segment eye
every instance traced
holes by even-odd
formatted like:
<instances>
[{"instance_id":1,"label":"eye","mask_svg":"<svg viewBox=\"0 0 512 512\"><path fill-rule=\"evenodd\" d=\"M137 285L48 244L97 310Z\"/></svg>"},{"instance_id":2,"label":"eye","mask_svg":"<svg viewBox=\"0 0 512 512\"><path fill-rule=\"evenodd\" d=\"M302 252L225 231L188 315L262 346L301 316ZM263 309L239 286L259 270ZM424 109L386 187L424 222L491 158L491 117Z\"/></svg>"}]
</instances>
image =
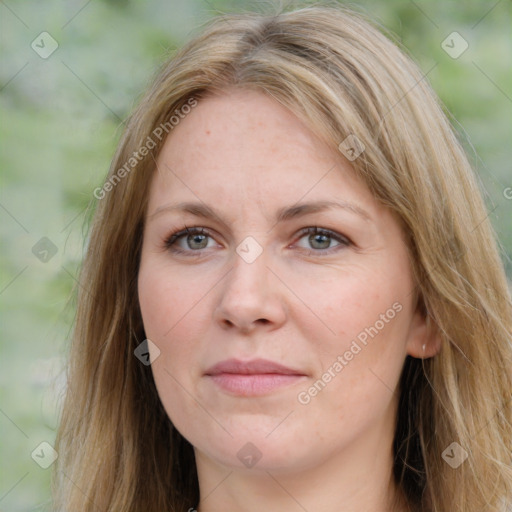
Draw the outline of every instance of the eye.
<instances>
[{"instance_id":1,"label":"eye","mask_svg":"<svg viewBox=\"0 0 512 512\"><path fill-rule=\"evenodd\" d=\"M174 252L192 252L199 251L203 249L207 249L216 246L215 242L206 229L199 227L195 227L191 228L187 228L172 234L165 240L165 247Z\"/></svg>"},{"instance_id":2,"label":"eye","mask_svg":"<svg viewBox=\"0 0 512 512\"><path fill-rule=\"evenodd\" d=\"M350 245L350 241L342 235L333 231L316 227L306 227L301 232L302 235L296 244L297 246L307 250L311 253L321 253L341 246L342 247Z\"/></svg>"}]
</instances>

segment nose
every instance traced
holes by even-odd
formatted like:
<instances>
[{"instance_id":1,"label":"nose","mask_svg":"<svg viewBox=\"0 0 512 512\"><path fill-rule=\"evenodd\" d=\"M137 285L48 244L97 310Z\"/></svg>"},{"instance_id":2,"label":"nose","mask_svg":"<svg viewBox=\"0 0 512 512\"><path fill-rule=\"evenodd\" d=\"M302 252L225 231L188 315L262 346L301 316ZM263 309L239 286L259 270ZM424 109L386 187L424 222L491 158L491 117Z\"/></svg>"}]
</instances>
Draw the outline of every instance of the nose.
<instances>
[{"instance_id":1,"label":"nose","mask_svg":"<svg viewBox=\"0 0 512 512\"><path fill-rule=\"evenodd\" d=\"M219 299L213 315L215 321L225 330L238 330L247 335L256 329L274 330L286 322L286 310L280 282L267 265L267 260L262 253L252 264L247 262L235 253L233 269L226 274L223 287L219 287Z\"/></svg>"}]
</instances>

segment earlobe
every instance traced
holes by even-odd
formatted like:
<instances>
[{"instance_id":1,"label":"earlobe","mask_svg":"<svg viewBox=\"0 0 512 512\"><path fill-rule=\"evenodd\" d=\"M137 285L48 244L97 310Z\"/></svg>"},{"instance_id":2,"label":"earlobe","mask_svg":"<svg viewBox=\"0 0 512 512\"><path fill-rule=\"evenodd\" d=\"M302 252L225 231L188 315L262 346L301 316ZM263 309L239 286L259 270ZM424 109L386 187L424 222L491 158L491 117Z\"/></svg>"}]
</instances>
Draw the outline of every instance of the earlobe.
<instances>
[{"instance_id":1,"label":"earlobe","mask_svg":"<svg viewBox=\"0 0 512 512\"><path fill-rule=\"evenodd\" d=\"M420 310L423 308L417 308L411 323L408 342L407 343L407 354L415 358L422 359L427 359L433 357L438 354L441 348L441 338L439 330L437 326L429 315Z\"/></svg>"}]
</instances>

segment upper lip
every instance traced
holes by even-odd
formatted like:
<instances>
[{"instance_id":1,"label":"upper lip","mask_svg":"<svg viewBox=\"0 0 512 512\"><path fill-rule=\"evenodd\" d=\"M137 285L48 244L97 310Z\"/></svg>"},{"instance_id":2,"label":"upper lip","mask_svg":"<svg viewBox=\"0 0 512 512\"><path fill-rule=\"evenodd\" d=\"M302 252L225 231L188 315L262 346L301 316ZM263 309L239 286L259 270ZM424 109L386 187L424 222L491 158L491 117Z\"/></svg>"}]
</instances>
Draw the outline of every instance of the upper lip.
<instances>
[{"instance_id":1,"label":"upper lip","mask_svg":"<svg viewBox=\"0 0 512 512\"><path fill-rule=\"evenodd\" d=\"M306 375L302 372L272 361L264 359L255 359L247 361L243 361L235 359L229 359L218 363L207 369L205 373L207 375L217 375L225 373L232 374L243 374L247 375L256 374L271 374L294 375Z\"/></svg>"}]
</instances>

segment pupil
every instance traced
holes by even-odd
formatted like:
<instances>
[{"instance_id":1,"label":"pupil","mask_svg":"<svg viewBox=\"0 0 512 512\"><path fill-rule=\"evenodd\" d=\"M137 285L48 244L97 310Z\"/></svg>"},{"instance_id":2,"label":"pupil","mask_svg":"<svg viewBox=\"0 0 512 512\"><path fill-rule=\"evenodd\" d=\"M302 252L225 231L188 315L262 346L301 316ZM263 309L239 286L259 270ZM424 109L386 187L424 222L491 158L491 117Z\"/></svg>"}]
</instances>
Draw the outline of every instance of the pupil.
<instances>
[{"instance_id":1,"label":"pupil","mask_svg":"<svg viewBox=\"0 0 512 512\"><path fill-rule=\"evenodd\" d=\"M193 235L189 235L187 240L189 247L194 248L198 248L200 249L206 247L207 243L206 242L206 235L202 234L197 234Z\"/></svg>"},{"instance_id":2,"label":"pupil","mask_svg":"<svg viewBox=\"0 0 512 512\"><path fill-rule=\"evenodd\" d=\"M323 249L328 248L330 244L330 238L328 235L320 234L312 234L314 235L310 235L309 239L312 246L316 248Z\"/></svg>"}]
</instances>

